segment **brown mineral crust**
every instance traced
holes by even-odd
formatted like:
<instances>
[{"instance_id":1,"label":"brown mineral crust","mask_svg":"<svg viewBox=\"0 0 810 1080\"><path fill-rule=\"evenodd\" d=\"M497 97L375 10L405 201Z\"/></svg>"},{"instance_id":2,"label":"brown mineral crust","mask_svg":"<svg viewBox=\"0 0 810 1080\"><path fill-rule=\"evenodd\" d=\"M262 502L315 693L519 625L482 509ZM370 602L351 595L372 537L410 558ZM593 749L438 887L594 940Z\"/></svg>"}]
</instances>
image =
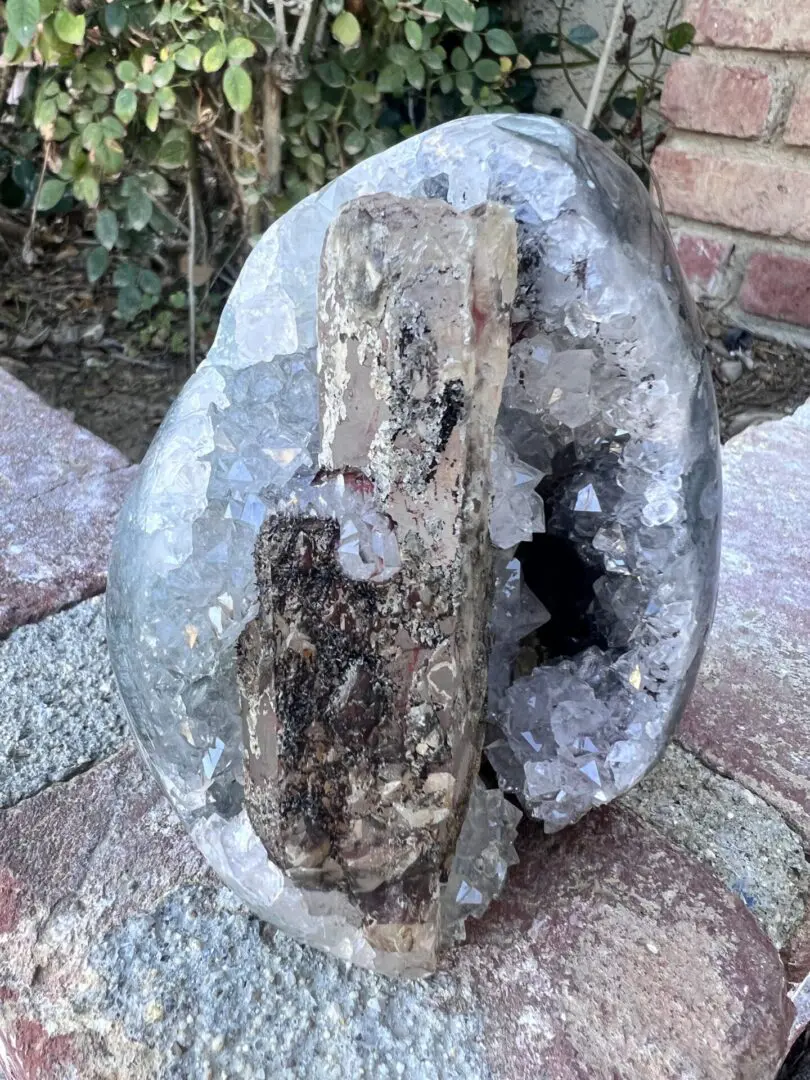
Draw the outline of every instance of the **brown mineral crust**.
<instances>
[{"instance_id":1,"label":"brown mineral crust","mask_svg":"<svg viewBox=\"0 0 810 1080\"><path fill-rule=\"evenodd\" d=\"M379 195L354 200L338 215L324 243L318 306L322 430L321 483L341 474L350 488L372 492L377 509L394 527L402 566L386 582L353 581L342 569L338 558L339 522L297 515L268 517L256 545L260 614L241 638L238 663L245 721L247 811L270 855L297 883L315 888L338 887L353 895L371 923L369 933L381 949L407 950L435 928L439 883L452 854L480 757L486 692L486 631L491 573L488 537L490 453L508 355L510 307L516 274L516 227L507 209L490 205L459 215L444 203Z\"/></svg>"}]
</instances>

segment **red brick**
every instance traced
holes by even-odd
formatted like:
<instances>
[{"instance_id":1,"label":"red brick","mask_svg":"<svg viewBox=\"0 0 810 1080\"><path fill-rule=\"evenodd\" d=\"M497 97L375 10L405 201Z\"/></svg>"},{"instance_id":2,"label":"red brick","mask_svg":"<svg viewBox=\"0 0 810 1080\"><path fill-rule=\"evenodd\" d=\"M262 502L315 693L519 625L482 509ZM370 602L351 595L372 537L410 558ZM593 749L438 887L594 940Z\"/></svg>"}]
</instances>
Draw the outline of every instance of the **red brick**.
<instances>
[{"instance_id":1,"label":"red brick","mask_svg":"<svg viewBox=\"0 0 810 1080\"><path fill-rule=\"evenodd\" d=\"M810 52L810 6L802 0L701 0L693 0L684 16L696 26L699 41L722 46L735 46L787 52Z\"/></svg>"},{"instance_id":2,"label":"red brick","mask_svg":"<svg viewBox=\"0 0 810 1080\"><path fill-rule=\"evenodd\" d=\"M113 522L135 471L123 455L76 424L65 413L51 408L21 383L0 369L0 635L104 589Z\"/></svg>"},{"instance_id":3,"label":"red brick","mask_svg":"<svg viewBox=\"0 0 810 1080\"><path fill-rule=\"evenodd\" d=\"M788 118L784 134L784 141L790 145L810 146L810 76L807 76L797 90Z\"/></svg>"},{"instance_id":4,"label":"red brick","mask_svg":"<svg viewBox=\"0 0 810 1080\"><path fill-rule=\"evenodd\" d=\"M773 93L771 78L767 72L755 66L734 66L717 63L703 57L695 55L680 59L671 68L666 79L661 104L662 112L675 126L686 129L746 138L762 136L766 131Z\"/></svg>"},{"instance_id":5,"label":"red brick","mask_svg":"<svg viewBox=\"0 0 810 1080\"><path fill-rule=\"evenodd\" d=\"M792 258L777 254L763 252L752 255L748 263L739 297L740 304L747 312L810 327L810 259Z\"/></svg>"},{"instance_id":6,"label":"red brick","mask_svg":"<svg viewBox=\"0 0 810 1080\"><path fill-rule=\"evenodd\" d=\"M737 780L779 810L801 837L810 852L810 728L807 703L810 699L810 549L806 543L810 522L810 402L788 419L748 429L725 446L723 457L723 548L717 609L700 674L680 730L680 740L718 772Z\"/></svg>"},{"instance_id":7,"label":"red brick","mask_svg":"<svg viewBox=\"0 0 810 1080\"><path fill-rule=\"evenodd\" d=\"M765 163L711 153L696 153L664 145L655 152L654 165L666 208L670 212L701 221L716 223L756 233L805 241L810 240L810 169L800 169L785 163Z\"/></svg>"},{"instance_id":8,"label":"red brick","mask_svg":"<svg viewBox=\"0 0 810 1080\"><path fill-rule=\"evenodd\" d=\"M512 869L505 893L484 919L468 925L469 941L449 954L443 978L424 982L423 1014L442 1026L462 1007L480 1022L481 1070L497 1080L684 1080L764 1080L775 1075L793 1021L781 961L751 913L709 870L625 809L614 806L553 837L526 823L519 838L520 864ZM10 1080L109 1080L202 1075L190 1051L176 1042L180 1025L196 1046L211 1043L204 1019L217 1007L223 961L220 945L211 953L196 936L178 948L193 950L192 975L202 1008L191 1018L162 986L157 970L153 991L166 1012L141 1035L123 1031L115 1013L126 996L127 949L116 949L113 967L97 968L98 944L132 922L160 927L165 898L194 887L194 910L204 909L223 926L237 926L246 918L220 893L166 801L129 750L64 784L57 784L0 815L0 862L24 885L24 916L10 933L0 935L0 982L19 992L0 1007L0 1071L14 1049L23 1062ZM335 966L297 949L288 977L304 981ZM395 981L375 981L383 1019L399 1005ZM269 985L262 1008L283 1026L284 987ZM273 1071L241 1049L244 1066L228 1075L282 1074L289 1057ZM45 1041L39 1028L70 1037L70 1044ZM254 938L256 949L275 949L273 934ZM76 992L100 983L108 986L103 996ZM369 1039L379 1038L372 1015L366 1024ZM240 1033L225 1026L226 1047ZM427 1061L426 1068L436 1074L442 1063Z\"/></svg>"},{"instance_id":9,"label":"red brick","mask_svg":"<svg viewBox=\"0 0 810 1080\"><path fill-rule=\"evenodd\" d=\"M706 236L690 233L683 233L677 236L676 245L677 254L682 269L690 285L701 293L712 293L718 273L727 263L732 251L733 245L727 242L718 241Z\"/></svg>"}]
</instances>

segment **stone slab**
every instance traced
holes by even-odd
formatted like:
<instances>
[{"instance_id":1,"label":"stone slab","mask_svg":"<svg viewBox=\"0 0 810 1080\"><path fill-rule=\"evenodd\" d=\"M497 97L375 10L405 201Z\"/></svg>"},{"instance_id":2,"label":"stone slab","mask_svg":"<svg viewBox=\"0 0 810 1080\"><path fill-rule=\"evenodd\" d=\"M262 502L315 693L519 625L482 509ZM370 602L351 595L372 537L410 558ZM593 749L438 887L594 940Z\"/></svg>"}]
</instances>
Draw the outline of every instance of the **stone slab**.
<instances>
[{"instance_id":1,"label":"stone slab","mask_svg":"<svg viewBox=\"0 0 810 1080\"><path fill-rule=\"evenodd\" d=\"M774 808L739 784L713 772L694 756L675 744L670 746L660 764L635 788L622 798L624 804L706 865L747 905L777 948L785 947L802 924L810 883L810 866L805 857L801 840Z\"/></svg>"},{"instance_id":2,"label":"stone slab","mask_svg":"<svg viewBox=\"0 0 810 1080\"><path fill-rule=\"evenodd\" d=\"M0 645L0 808L29 797L56 780L62 780L115 751L124 740L125 714L115 684L106 644L104 597L95 597L32 625L17 628Z\"/></svg>"},{"instance_id":3,"label":"stone slab","mask_svg":"<svg viewBox=\"0 0 810 1080\"><path fill-rule=\"evenodd\" d=\"M724 535L718 608L699 678L681 728L680 741L717 771L736 779L780 811L802 837L806 850L810 850L810 549L807 539L810 527L810 403L785 420L750 428L726 444L724 451Z\"/></svg>"},{"instance_id":4,"label":"stone slab","mask_svg":"<svg viewBox=\"0 0 810 1080\"><path fill-rule=\"evenodd\" d=\"M135 469L122 454L71 421L67 414L48 406L20 382L0 368L0 635L104 589L113 522Z\"/></svg>"},{"instance_id":5,"label":"stone slab","mask_svg":"<svg viewBox=\"0 0 810 1080\"><path fill-rule=\"evenodd\" d=\"M778 956L749 911L709 871L627 810L616 808L593 814L578 827L549 838L533 828L522 835L521 865L513 870L507 891L435 978L419 982L385 980L312 951L263 926L211 877L132 751L126 748L107 761L0 814L0 1058L12 1080L53 1080L71 1075L87 1080L239 1076L241 1080L304 1080L361 1076L456 1080L616 1080L678 1080L691 1075L707 1080L762 1080L775 1074L793 1017Z\"/></svg>"}]
</instances>

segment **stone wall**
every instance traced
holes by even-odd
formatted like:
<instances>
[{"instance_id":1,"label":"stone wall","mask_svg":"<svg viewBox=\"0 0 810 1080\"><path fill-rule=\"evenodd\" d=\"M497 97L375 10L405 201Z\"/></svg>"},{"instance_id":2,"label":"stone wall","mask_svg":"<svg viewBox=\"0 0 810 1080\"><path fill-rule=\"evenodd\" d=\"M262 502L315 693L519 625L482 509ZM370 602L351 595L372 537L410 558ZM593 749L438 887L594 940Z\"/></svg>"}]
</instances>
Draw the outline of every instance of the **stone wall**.
<instances>
[{"instance_id":1,"label":"stone wall","mask_svg":"<svg viewBox=\"0 0 810 1080\"><path fill-rule=\"evenodd\" d=\"M655 154L656 173L672 223L682 264L697 296L720 308L731 321L772 337L810 344L810 45L810 5L800 0L689 0L683 16L697 27L694 54L678 60L668 72L661 109L675 129Z\"/></svg>"},{"instance_id":2,"label":"stone wall","mask_svg":"<svg viewBox=\"0 0 810 1080\"><path fill-rule=\"evenodd\" d=\"M536 71L538 90L535 107L541 112L558 111L567 120L578 123L582 120L584 110L561 69L548 69ZM585 24L593 27L599 35L591 48L600 53L611 19L614 0L567 0L564 12L563 27L566 32L579 25ZM530 32L557 33L559 4L557 0L512 0L516 15ZM672 0L627 0L625 8L637 21L634 37L637 42L654 33L659 33L665 23ZM578 94L586 101L594 78L595 65L582 68L574 68L568 73ZM619 69L613 65L608 68L604 84L605 89L610 86ZM640 57L635 66L638 70L647 71L651 62L651 56ZM577 57L569 50L568 59L573 61ZM556 59L550 54L546 59L552 64ZM677 10L670 21L678 22Z\"/></svg>"}]
</instances>

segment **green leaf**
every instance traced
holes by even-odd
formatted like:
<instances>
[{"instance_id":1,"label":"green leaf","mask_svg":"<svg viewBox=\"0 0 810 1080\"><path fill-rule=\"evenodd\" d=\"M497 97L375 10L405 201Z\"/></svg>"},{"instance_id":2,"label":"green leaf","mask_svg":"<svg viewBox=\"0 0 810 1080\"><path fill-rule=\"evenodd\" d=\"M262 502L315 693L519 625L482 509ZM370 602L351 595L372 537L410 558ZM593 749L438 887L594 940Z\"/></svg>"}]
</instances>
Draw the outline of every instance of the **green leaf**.
<instances>
[{"instance_id":1,"label":"green leaf","mask_svg":"<svg viewBox=\"0 0 810 1080\"><path fill-rule=\"evenodd\" d=\"M138 285L143 292L149 295L158 296L161 291L161 281L159 276L153 271L146 269L141 269L138 275Z\"/></svg>"},{"instance_id":2,"label":"green leaf","mask_svg":"<svg viewBox=\"0 0 810 1080\"><path fill-rule=\"evenodd\" d=\"M309 112L315 109L320 105L322 98L322 93L320 84L313 80L309 80L302 85L302 99L305 107Z\"/></svg>"},{"instance_id":3,"label":"green leaf","mask_svg":"<svg viewBox=\"0 0 810 1080\"><path fill-rule=\"evenodd\" d=\"M489 59L481 59L476 62L473 69L476 76L483 82L495 82L499 80L502 74L500 66L496 61Z\"/></svg>"},{"instance_id":4,"label":"green leaf","mask_svg":"<svg viewBox=\"0 0 810 1080\"><path fill-rule=\"evenodd\" d=\"M350 131L343 140L344 149L351 155L357 155L366 147L366 137L362 132L354 131Z\"/></svg>"},{"instance_id":5,"label":"green leaf","mask_svg":"<svg viewBox=\"0 0 810 1080\"><path fill-rule=\"evenodd\" d=\"M317 65L315 69L318 76L324 84L332 88L340 88L344 86L346 82L346 76L344 70L338 64L333 61Z\"/></svg>"},{"instance_id":6,"label":"green leaf","mask_svg":"<svg viewBox=\"0 0 810 1080\"><path fill-rule=\"evenodd\" d=\"M174 59L177 65L184 70L191 71L195 71L199 68L201 59L201 52L199 48L190 44L186 44L174 55Z\"/></svg>"},{"instance_id":7,"label":"green leaf","mask_svg":"<svg viewBox=\"0 0 810 1080\"><path fill-rule=\"evenodd\" d=\"M340 14L344 7L344 0L325 0L324 5L328 13L334 16Z\"/></svg>"},{"instance_id":8,"label":"green leaf","mask_svg":"<svg viewBox=\"0 0 810 1080\"><path fill-rule=\"evenodd\" d=\"M129 320L133 318L140 312L143 296L140 290L136 287L132 285L127 285L119 290L117 310L119 315L125 320Z\"/></svg>"},{"instance_id":9,"label":"green leaf","mask_svg":"<svg viewBox=\"0 0 810 1080\"><path fill-rule=\"evenodd\" d=\"M425 71L417 55L412 55L410 60L405 68L405 72L407 80L415 89L423 89L425 84Z\"/></svg>"},{"instance_id":10,"label":"green leaf","mask_svg":"<svg viewBox=\"0 0 810 1080\"><path fill-rule=\"evenodd\" d=\"M422 48L423 38L422 28L417 22L410 20L405 23L405 36L408 43L412 49L418 51Z\"/></svg>"},{"instance_id":11,"label":"green leaf","mask_svg":"<svg viewBox=\"0 0 810 1080\"><path fill-rule=\"evenodd\" d=\"M54 121L53 130L53 138L55 142L60 142L67 138L72 133L73 129L69 121L66 117L60 116Z\"/></svg>"},{"instance_id":12,"label":"green leaf","mask_svg":"<svg viewBox=\"0 0 810 1080\"><path fill-rule=\"evenodd\" d=\"M444 66L444 61L442 57L438 55L433 49L425 51L421 54L420 58L427 69L434 74L438 74L442 73Z\"/></svg>"},{"instance_id":13,"label":"green leaf","mask_svg":"<svg viewBox=\"0 0 810 1080\"><path fill-rule=\"evenodd\" d=\"M104 131L100 124L96 122L92 122L85 127L81 135L83 147L89 151L98 150L104 140Z\"/></svg>"},{"instance_id":14,"label":"green leaf","mask_svg":"<svg viewBox=\"0 0 810 1080\"><path fill-rule=\"evenodd\" d=\"M467 69L470 65L470 61L466 52L460 47L455 47L451 54L450 61L453 68L458 71Z\"/></svg>"},{"instance_id":15,"label":"green leaf","mask_svg":"<svg viewBox=\"0 0 810 1080\"><path fill-rule=\"evenodd\" d=\"M6 20L10 33L21 46L28 46L34 38L40 17L40 9L39 0L6 0Z\"/></svg>"},{"instance_id":16,"label":"green leaf","mask_svg":"<svg viewBox=\"0 0 810 1080\"><path fill-rule=\"evenodd\" d=\"M568 40L573 44L585 46L598 38L598 31L590 25L582 24L573 28L567 35Z\"/></svg>"},{"instance_id":17,"label":"green leaf","mask_svg":"<svg viewBox=\"0 0 810 1080\"><path fill-rule=\"evenodd\" d=\"M123 124L128 124L135 115L137 108L137 97L134 91L130 89L123 89L117 94L114 105L114 113Z\"/></svg>"},{"instance_id":18,"label":"green leaf","mask_svg":"<svg viewBox=\"0 0 810 1080\"><path fill-rule=\"evenodd\" d=\"M102 129L105 137L111 139L120 139L124 137L126 133L124 127L116 117L109 115L103 117L100 123Z\"/></svg>"},{"instance_id":19,"label":"green leaf","mask_svg":"<svg viewBox=\"0 0 810 1080\"><path fill-rule=\"evenodd\" d=\"M667 49L677 52L686 47L691 43L695 35L695 28L690 22L681 22L670 29L667 34L665 41L665 45Z\"/></svg>"},{"instance_id":20,"label":"green leaf","mask_svg":"<svg viewBox=\"0 0 810 1080\"><path fill-rule=\"evenodd\" d=\"M454 85L453 76L447 72L439 79L439 88L442 94L449 94L452 90Z\"/></svg>"},{"instance_id":21,"label":"green leaf","mask_svg":"<svg viewBox=\"0 0 810 1080\"><path fill-rule=\"evenodd\" d=\"M479 33L483 32L486 28L489 22L490 13L488 6L480 6L476 8L475 21L473 29Z\"/></svg>"},{"instance_id":22,"label":"green leaf","mask_svg":"<svg viewBox=\"0 0 810 1080\"><path fill-rule=\"evenodd\" d=\"M113 285L118 289L135 286L137 280L138 268L133 263L127 262L119 265L114 272L113 277Z\"/></svg>"},{"instance_id":23,"label":"green leaf","mask_svg":"<svg viewBox=\"0 0 810 1080\"><path fill-rule=\"evenodd\" d=\"M84 15L75 15L63 7L56 15L54 19L54 28L58 37L67 44L79 45L83 42L85 31L86 21Z\"/></svg>"},{"instance_id":24,"label":"green leaf","mask_svg":"<svg viewBox=\"0 0 810 1080\"><path fill-rule=\"evenodd\" d=\"M375 116L375 111L373 107L363 99L355 100L352 112L357 125L362 129L366 129L373 124Z\"/></svg>"},{"instance_id":25,"label":"green leaf","mask_svg":"<svg viewBox=\"0 0 810 1080\"><path fill-rule=\"evenodd\" d=\"M444 0L445 13L452 23L460 29L464 31L470 31L474 30L476 12L474 6L466 0Z\"/></svg>"},{"instance_id":26,"label":"green leaf","mask_svg":"<svg viewBox=\"0 0 810 1080\"><path fill-rule=\"evenodd\" d=\"M127 10L123 3L118 0L114 0L114 2L105 5L104 10L104 20L108 31L113 38L118 38L126 28L128 20Z\"/></svg>"},{"instance_id":27,"label":"green leaf","mask_svg":"<svg viewBox=\"0 0 810 1080\"><path fill-rule=\"evenodd\" d=\"M157 162L161 167L170 169L182 167L187 162L189 146L189 138L186 130L179 127L174 127L167 133L162 142L157 157Z\"/></svg>"},{"instance_id":28,"label":"green leaf","mask_svg":"<svg viewBox=\"0 0 810 1080\"><path fill-rule=\"evenodd\" d=\"M88 254L86 260L86 270L88 281L92 284L99 280L103 275L107 269L109 264L109 255L108 251L105 247L101 246L92 249Z\"/></svg>"},{"instance_id":29,"label":"green leaf","mask_svg":"<svg viewBox=\"0 0 810 1080\"><path fill-rule=\"evenodd\" d=\"M254 56L256 52L256 48L252 41L245 37L236 37L228 43L227 50L227 55L229 60L235 63L241 62Z\"/></svg>"},{"instance_id":30,"label":"green leaf","mask_svg":"<svg viewBox=\"0 0 810 1080\"><path fill-rule=\"evenodd\" d=\"M253 91L250 76L242 67L230 67L226 72L223 79L223 91L226 99L233 110L238 113L243 113L250 107Z\"/></svg>"},{"instance_id":31,"label":"green leaf","mask_svg":"<svg viewBox=\"0 0 810 1080\"><path fill-rule=\"evenodd\" d=\"M151 198L140 186L136 186L128 198L126 205L126 216L128 226L136 231L142 231L150 221L153 211L153 204Z\"/></svg>"},{"instance_id":32,"label":"green leaf","mask_svg":"<svg viewBox=\"0 0 810 1080\"><path fill-rule=\"evenodd\" d=\"M228 50L223 42L217 42L210 48L206 52L203 57L202 64L203 70L208 73L212 73L218 71L224 64L228 56Z\"/></svg>"},{"instance_id":33,"label":"green leaf","mask_svg":"<svg viewBox=\"0 0 810 1080\"><path fill-rule=\"evenodd\" d=\"M47 125L52 123L56 119L57 111L57 104L53 99L47 98L38 102L34 114L34 122L36 127L40 130Z\"/></svg>"},{"instance_id":34,"label":"green leaf","mask_svg":"<svg viewBox=\"0 0 810 1080\"><path fill-rule=\"evenodd\" d=\"M160 113L160 106L158 100L154 98L149 102L145 117L145 123L147 128L152 132L156 131L159 123Z\"/></svg>"},{"instance_id":35,"label":"green leaf","mask_svg":"<svg viewBox=\"0 0 810 1080\"><path fill-rule=\"evenodd\" d=\"M402 91L404 84L404 73L402 69L395 64L388 64L382 68L377 78L376 86L378 91L383 94L388 93L396 94Z\"/></svg>"},{"instance_id":36,"label":"green leaf","mask_svg":"<svg viewBox=\"0 0 810 1080\"><path fill-rule=\"evenodd\" d=\"M471 31L464 35L463 44L464 50L471 61L476 61L480 56L483 48L481 39L479 35Z\"/></svg>"},{"instance_id":37,"label":"green leaf","mask_svg":"<svg viewBox=\"0 0 810 1080\"><path fill-rule=\"evenodd\" d=\"M502 29L493 28L486 32L485 37L487 44L491 51L497 55L504 55L508 56L517 54L517 47L511 35Z\"/></svg>"},{"instance_id":38,"label":"green leaf","mask_svg":"<svg viewBox=\"0 0 810 1080\"><path fill-rule=\"evenodd\" d=\"M102 247L109 251L114 247L118 237L119 227L117 217L114 211L110 209L103 209L97 214L95 226L95 235Z\"/></svg>"},{"instance_id":39,"label":"green leaf","mask_svg":"<svg viewBox=\"0 0 810 1080\"><path fill-rule=\"evenodd\" d=\"M372 105L377 104L380 99L380 93L378 89L374 84L367 80L359 80L351 85L351 93L356 97Z\"/></svg>"},{"instance_id":40,"label":"green leaf","mask_svg":"<svg viewBox=\"0 0 810 1080\"><path fill-rule=\"evenodd\" d=\"M399 66L404 68L410 60L412 55L412 50L407 46L401 43L396 43L389 46L387 50L387 56L391 61Z\"/></svg>"},{"instance_id":41,"label":"green leaf","mask_svg":"<svg viewBox=\"0 0 810 1080\"><path fill-rule=\"evenodd\" d=\"M174 91L171 87L162 87L155 93L155 99L160 110L165 111L170 111L176 106L176 95Z\"/></svg>"},{"instance_id":42,"label":"green leaf","mask_svg":"<svg viewBox=\"0 0 810 1080\"><path fill-rule=\"evenodd\" d=\"M138 70L134 63L128 60L118 63L115 70L118 78L122 83L135 83L138 77Z\"/></svg>"},{"instance_id":43,"label":"green leaf","mask_svg":"<svg viewBox=\"0 0 810 1080\"><path fill-rule=\"evenodd\" d=\"M361 28L356 16L349 12L344 10L333 20L331 31L335 40L345 48L351 49L357 46L361 39Z\"/></svg>"},{"instance_id":44,"label":"green leaf","mask_svg":"<svg viewBox=\"0 0 810 1080\"><path fill-rule=\"evenodd\" d=\"M97 205L100 193L99 184L97 179L92 174L85 172L75 179L73 183L73 194L78 200L84 202L93 208Z\"/></svg>"},{"instance_id":45,"label":"green leaf","mask_svg":"<svg viewBox=\"0 0 810 1080\"><path fill-rule=\"evenodd\" d=\"M426 23L434 23L443 16L444 7L442 0L425 0L422 6Z\"/></svg>"},{"instance_id":46,"label":"green leaf","mask_svg":"<svg viewBox=\"0 0 810 1080\"><path fill-rule=\"evenodd\" d=\"M136 86L136 89L140 92L146 94L151 94L154 90L154 83L150 74L142 73L138 75Z\"/></svg>"},{"instance_id":47,"label":"green leaf","mask_svg":"<svg viewBox=\"0 0 810 1080\"><path fill-rule=\"evenodd\" d=\"M115 82L112 73L105 68L93 68L88 71L88 82L92 89L98 93L104 95L111 94L115 88Z\"/></svg>"},{"instance_id":48,"label":"green leaf","mask_svg":"<svg viewBox=\"0 0 810 1080\"><path fill-rule=\"evenodd\" d=\"M158 88L165 88L171 81L175 72L175 64L173 60L167 60L157 65L151 73L154 86Z\"/></svg>"},{"instance_id":49,"label":"green leaf","mask_svg":"<svg viewBox=\"0 0 810 1080\"><path fill-rule=\"evenodd\" d=\"M455 84L460 93L465 94L470 94L474 86L474 78L472 72L468 71L464 71L458 73L455 77Z\"/></svg>"},{"instance_id":50,"label":"green leaf","mask_svg":"<svg viewBox=\"0 0 810 1080\"><path fill-rule=\"evenodd\" d=\"M37 206L38 211L46 211L51 209L59 203L63 196L67 186L64 181L54 178L49 178L43 183Z\"/></svg>"}]
</instances>

